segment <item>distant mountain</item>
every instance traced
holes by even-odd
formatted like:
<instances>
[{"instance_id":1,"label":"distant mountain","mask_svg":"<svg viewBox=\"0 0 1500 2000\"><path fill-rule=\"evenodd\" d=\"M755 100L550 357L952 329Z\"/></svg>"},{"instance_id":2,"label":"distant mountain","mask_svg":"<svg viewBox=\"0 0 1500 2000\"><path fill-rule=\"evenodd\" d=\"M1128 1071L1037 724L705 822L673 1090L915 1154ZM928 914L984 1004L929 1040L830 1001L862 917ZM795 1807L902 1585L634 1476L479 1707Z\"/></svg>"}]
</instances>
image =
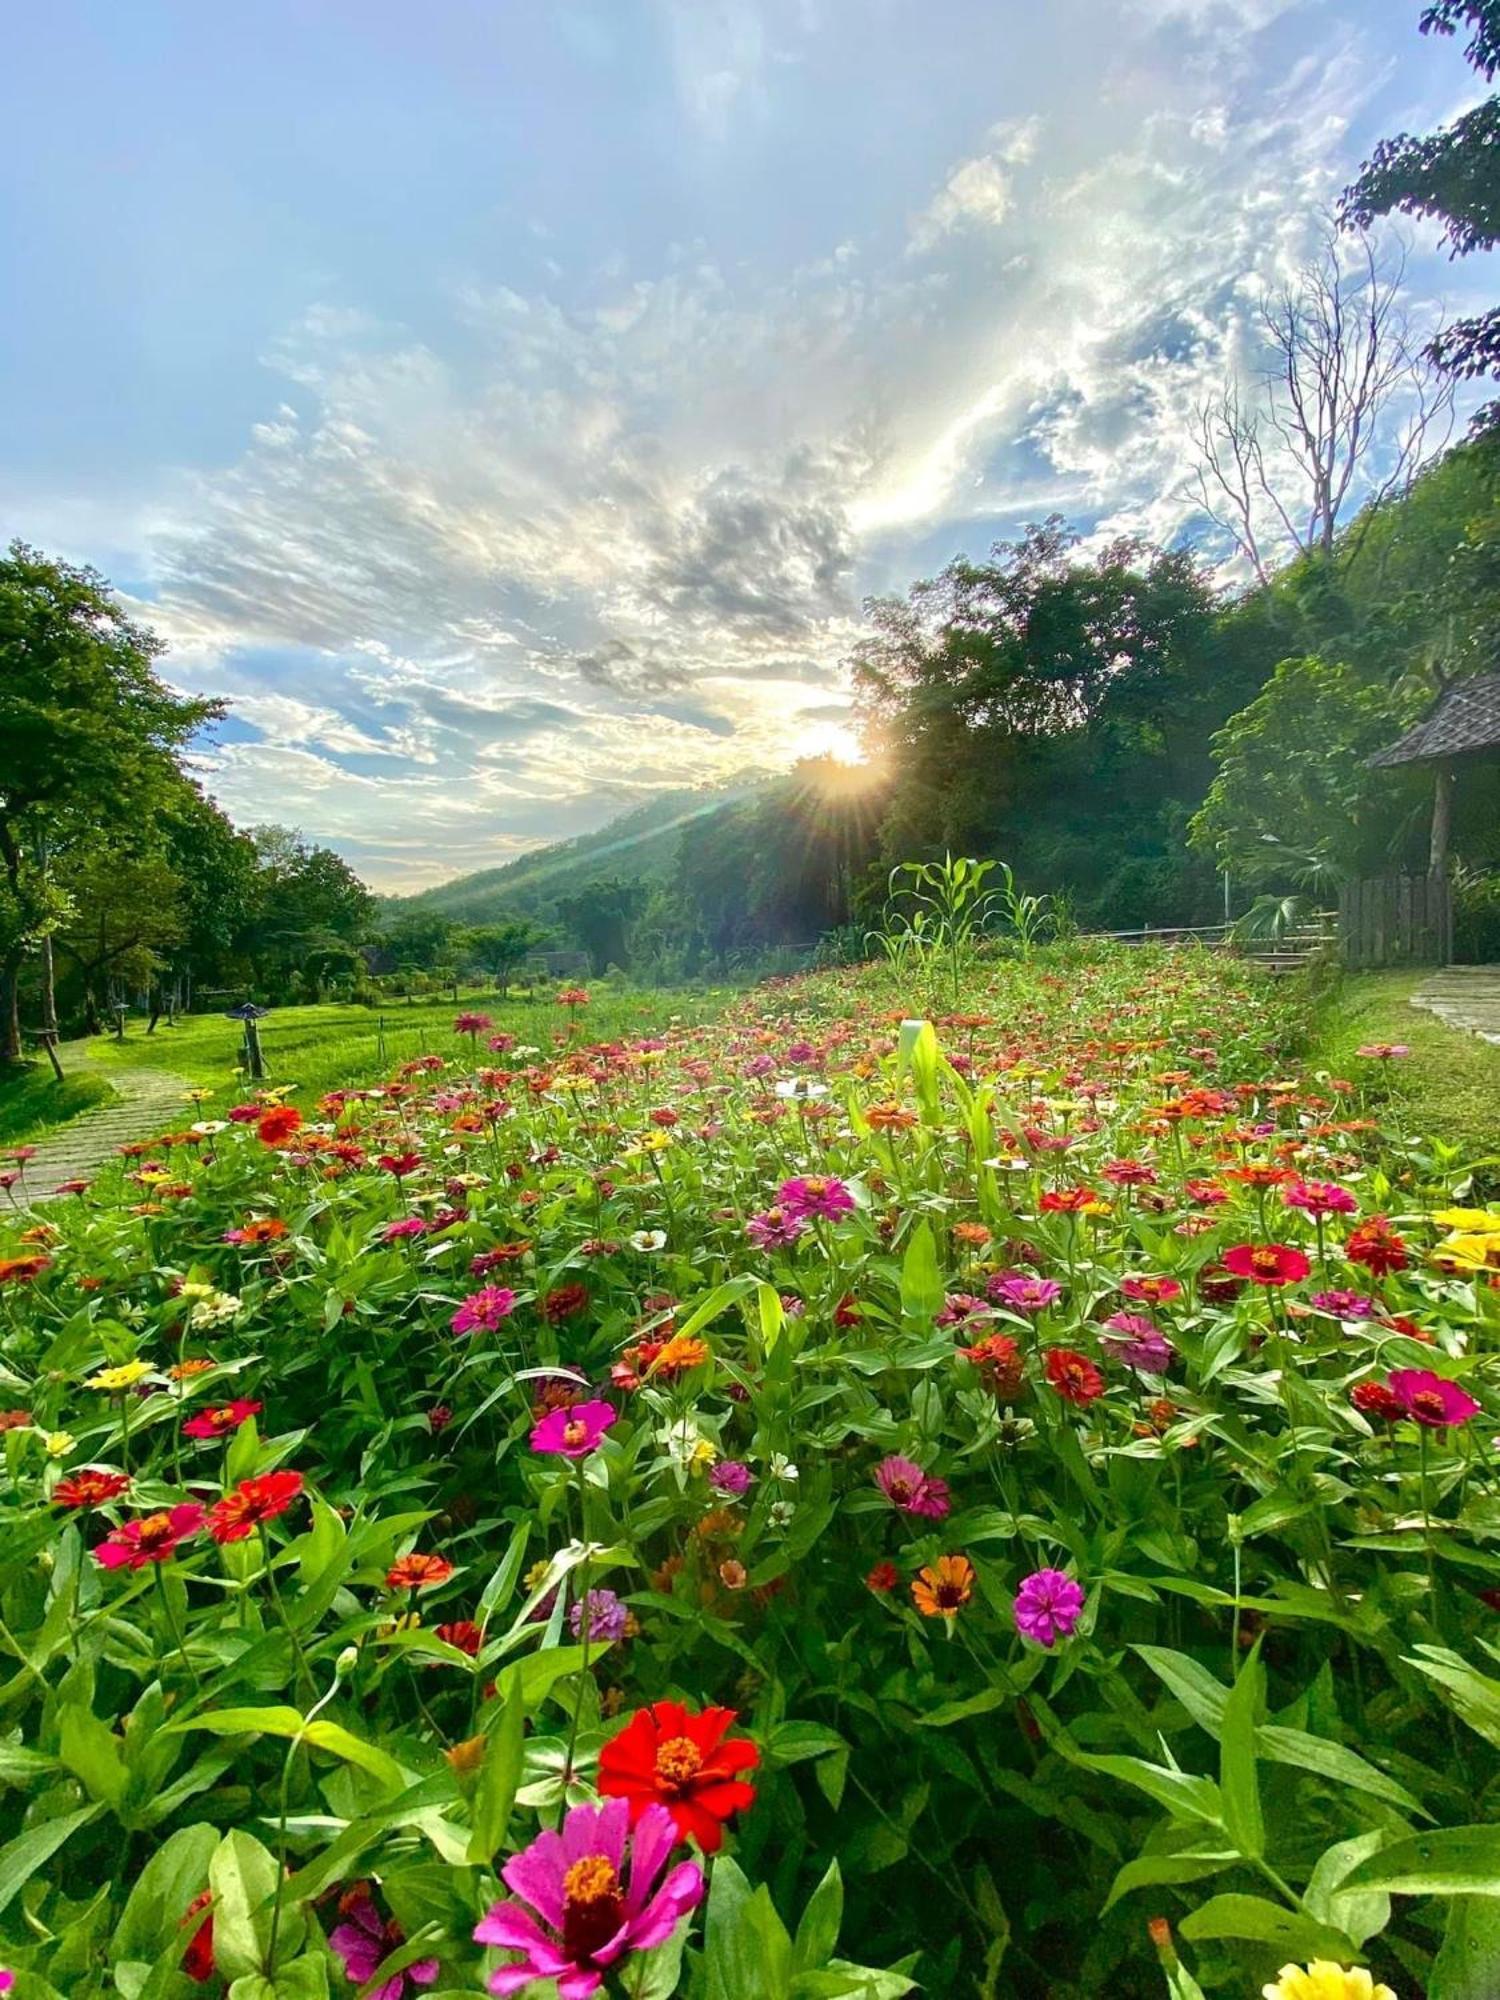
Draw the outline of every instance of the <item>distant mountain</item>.
<instances>
[{"instance_id":1,"label":"distant mountain","mask_svg":"<svg viewBox=\"0 0 1500 2000\"><path fill-rule=\"evenodd\" d=\"M538 849L502 866L473 872L411 895L381 899L384 911L392 916L431 911L464 923L487 923L505 915L548 916L556 899L574 894L585 883L605 876L652 882L665 880L676 871L681 831L695 822L712 820L764 789L770 780L761 778L737 786L686 788L664 793L620 815L596 831Z\"/></svg>"}]
</instances>

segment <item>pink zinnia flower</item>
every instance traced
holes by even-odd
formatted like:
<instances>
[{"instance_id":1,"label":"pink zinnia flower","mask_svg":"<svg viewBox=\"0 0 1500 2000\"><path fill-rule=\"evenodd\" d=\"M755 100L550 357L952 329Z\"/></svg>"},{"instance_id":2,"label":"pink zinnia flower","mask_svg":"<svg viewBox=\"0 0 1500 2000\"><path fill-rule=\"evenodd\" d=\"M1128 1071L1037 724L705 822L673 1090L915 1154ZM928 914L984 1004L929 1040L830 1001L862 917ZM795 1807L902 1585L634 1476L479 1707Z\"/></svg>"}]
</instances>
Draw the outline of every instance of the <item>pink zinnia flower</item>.
<instances>
[{"instance_id":1,"label":"pink zinnia flower","mask_svg":"<svg viewBox=\"0 0 1500 2000\"><path fill-rule=\"evenodd\" d=\"M791 1246L805 1233L806 1225L801 1216L777 1205L750 1218L746 1226L746 1234L758 1249L767 1250Z\"/></svg>"},{"instance_id":2,"label":"pink zinnia flower","mask_svg":"<svg viewBox=\"0 0 1500 2000\"><path fill-rule=\"evenodd\" d=\"M840 1179L821 1176L803 1176L784 1181L778 1191L778 1203L785 1210L797 1217L815 1216L832 1220L853 1212L856 1204L846 1185Z\"/></svg>"},{"instance_id":3,"label":"pink zinnia flower","mask_svg":"<svg viewBox=\"0 0 1500 2000\"><path fill-rule=\"evenodd\" d=\"M1414 1369L1398 1369L1391 1372L1387 1384L1405 1413L1419 1423L1432 1428L1448 1428L1462 1424L1478 1412L1481 1405L1455 1384L1428 1370Z\"/></svg>"},{"instance_id":4,"label":"pink zinnia flower","mask_svg":"<svg viewBox=\"0 0 1500 2000\"><path fill-rule=\"evenodd\" d=\"M234 1431L249 1418L263 1412L263 1403L257 1400L242 1398L206 1409L185 1422L182 1427L184 1435L197 1439L219 1439Z\"/></svg>"},{"instance_id":5,"label":"pink zinnia flower","mask_svg":"<svg viewBox=\"0 0 1500 2000\"><path fill-rule=\"evenodd\" d=\"M1351 1192L1336 1183L1298 1180L1283 1191L1283 1201L1286 1206L1304 1211L1317 1217L1323 1217L1334 1213L1353 1214L1357 1209L1356 1199Z\"/></svg>"},{"instance_id":6,"label":"pink zinnia flower","mask_svg":"<svg viewBox=\"0 0 1500 2000\"><path fill-rule=\"evenodd\" d=\"M1120 1284L1121 1295L1137 1302L1155 1304L1168 1303L1182 1295L1183 1287L1180 1281L1164 1275L1127 1276Z\"/></svg>"},{"instance_id":7,"label":"pink zinnia flower","mask_svg":"<svg viewBox=\"0 0 1500 2000\"><path fill-rule=\"evenodd\" d=\"M1373 1298L1347 1289L1334 1289L1317 1292L1308 1301L1313 1308L1350 1321L1367 1320L1379 1317L1381 1309Z\"/></svg>"},{"instance_id":8,"label":"pink zinnia flower","mask_svg":"<svg viewBox=\"0 0 1500 2000\"><path fill-rule=\"evenodd\" d=\"M478 1329L493 1330L514 1311L517 1295L513 1289L497 1286L488 1286L466 1297L449 1323L455 1335L466 1335Z\"/></svg>"},{"instance_id":9,"label":"pink zinnia flower","mask_svg":"<svg viewBox=\"0 0 1500 2000\"><path fill-rule=\"evenodd\" d=\"M106 1569L126 1568L137 1571L152 1562L159 1563L171 1557L181 1542L197 1536L203 1529L206 1519L205 1509L199 1504L184 1504L122 1524L93 1550L95 1560Z\"/></svg>"},{"instance_id":10,"label":"pink zinnia flower","mask_svg":"<svg viewBox=\"0 0 1500 2000\"><path fill-rule=\"evenodd\" d=\"M531 1430L530 1447L538 1453L580 1458L594 1451L616 1419L616 1413L610 1404L599 1399L551 1411Z\"/></svg>"},{"instance_id":11,"label":"pink zinnia flower","mask_svg":"<svg viewBox=\"0 0 1500 2000\"><path fill-rule=\"evenodd\" d=\"M958 1327L977 1317L987 1316L988 1310L984 1299L971 1295L957 1293L947 1295L942 1309L935 1315L934 1326L941 1328Z\"/></svg>"},{"instance_id":12,"label":"pink zinnia flower","mask_svg":"<svg viewBox=\"0 0 1500 2000\"><path fill-rule=\"evenodd\" d=\"M1165 1374L1175 1356L1175 1349L1154 1323L1144 1315L1118 1312L1105 1321L1106 1332L1101 1336L1101 1344L1112 1357L1138 1372L1159 1376Z\"/></svg>"},{"instance_id":13,"label":"pink zinnia flower","mask_svg":"<svg viewBox=\"0 0 1500 2000\"><path fill-rule=\"evenodd\" d=\"M1311 1267L1306 1254L1291 1246L1272 1243L1259 1245L1245 1244L1234 1246L1224 1252L1222 1262L1225 1270L1237 1277L1267 1286L1277 1286L1298 1281L1308 1277Z\"/></svg>"},{"instance_id":14,"label":"pink zinnia flower","mask_svg":"<svg viewBox=\"0 0 1500 2000\"><path fill-rule=\"evenodd\" d=\"M1021 1583L1013 1607L1016 1627L1021 1634L1048 1649L1074 1632L1084 1605L1085 1595L1079 1584L1062 1571L1048 1568L1030 1574Z\"/></svg>"},{"instance_id":15,"label":"pink zinnia flower","mask_svg":"<svg viewBox=\"0 0 1500 2000\"><path fill-rule=\"evenodd\" d=\"M410 1216L387 1223L381 1230L383 1241L394 1241L417 1238L427 1233L429 1226L428 1221L423 1216Z\"/></svg>"},{"instance_id":16,"label":"pink zinnia flower","mask_svg":"<svg viewBox=\"0 0 1500 2000\"><path fill-rule=\"evenodd\" d=\"M347 1981L361 1985L369 1981L384 1958L404 1941L405 1934L398 1922L383 1921L370 1895L361 1889L351 1893L340 1904L344 1919L329 1935L329 1945L342 1961ZM433 1986L441 1970L438 1959L418 1960L373 1989L370 2000L402 2000L409 1982L415 1987Z\"/></svg>"},{"instance_id":17,"label":"pink zinnia flower","mask_svg":"<svg viewBox=\"0 0 1500 2000\"><path fill-rule=\"evenodd\" d=\"M560 2000L588 2000L601 1988L607 1971L630 1953L648 1951L666 1942L703 1899L705 1878L696 1863L681 1862L662 1878L678 1835L673 1816L663 1805L649 1805L630 1833L630 1801L613 1797L600 1806L581 1804L568 1812L561 1832L548 1830L505 1864L501 1877L517 1899L493 1906L475 1929L475 1941L522 1954L489 1976L487 1990L503 1999L540 1980L555 1979Z\"/></svg>"},{"instance_id":18,"label":"pink zinnia flower","mask_svg":"<svg viewBox=\"0 0 1500 2000\"><path fill-rule=\"evenodd\" d=\"M933 1519L945 1519L951 1508L949 1485L945 1480L928 1476L916 1463L900 1455L890 1455L874 1469L874 1480L894 1509L907 1515Z\"/></svg>"},{"instance_id":19,"label":"pink zinnia flower","mask_svg":"<svg viewBox=\"0 0 1500 2000\"><path fill-rule=\"evenodd\" d=\"M1056 1281L1016 1271L994 1275L986 1285L987 1296L995 1303L1023 1313L1039 1312L1056 1303L1062 1296L1062 1285Z\"/></svg>"}]
</instances>

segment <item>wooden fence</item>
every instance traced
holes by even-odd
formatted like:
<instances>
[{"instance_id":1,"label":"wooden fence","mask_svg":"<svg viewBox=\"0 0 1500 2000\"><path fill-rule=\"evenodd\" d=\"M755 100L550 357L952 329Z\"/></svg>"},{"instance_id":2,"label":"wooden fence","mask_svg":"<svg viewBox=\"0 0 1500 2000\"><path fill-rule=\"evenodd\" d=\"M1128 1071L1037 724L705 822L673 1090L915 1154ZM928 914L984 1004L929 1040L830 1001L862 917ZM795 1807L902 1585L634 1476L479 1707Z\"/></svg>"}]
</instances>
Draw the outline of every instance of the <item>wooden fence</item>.
<instances>
[{"instance_id":1,"label":"wooden fence","mask_svg":"<svg viewBox=\"0 0 1500 2000\"><path fill-rule=\"evenodd\" d=\"M1358 969L1418 964L1446 965L1452 961L1453 912L1450 885L1445 875L1393 875L1348 881L1340 891L1339 934L1345 966Z\"/></svg>"}]
</instances>

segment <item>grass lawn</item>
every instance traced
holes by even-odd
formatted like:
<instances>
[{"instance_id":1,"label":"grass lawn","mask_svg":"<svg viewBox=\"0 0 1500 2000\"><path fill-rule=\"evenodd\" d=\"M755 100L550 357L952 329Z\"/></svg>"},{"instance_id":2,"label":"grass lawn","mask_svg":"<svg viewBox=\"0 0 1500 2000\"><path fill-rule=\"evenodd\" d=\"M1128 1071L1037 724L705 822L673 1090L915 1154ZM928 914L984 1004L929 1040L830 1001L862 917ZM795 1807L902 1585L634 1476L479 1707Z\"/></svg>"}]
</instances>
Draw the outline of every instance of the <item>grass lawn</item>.
<instances>
[{"instance_id":1,"label":"grass lawn","mask_svg":"<svg viewBox=\"0 0 1500 2000\"><path fill-rule=\"evenodd\" d=\"M25 1142L97 1105L107 1102L115 1095L105 1077L91 1070L67 1075L60 1084L45 1061L8 1074L0 1082L0 1148Z\"/></svg>"},{"instance_id":2,"label":"grass lawn","mask_svg":"<svg viewBox=\"0 0 1500 2000\"><path fill-rule=\"evenodd\" d=\"M307 1106L326 1090L373 1081L411 1059L425 1054L468 1055L468 1040L455 1037L452 1024L457 1011L482 1012L520 1044L548 1053L569 1027L569 1012L550 997L497 999L493 994L465 994L456 1009L451 1000L393 1001L380 1008L335 1004L274 1009L259 1023L269 1085L296 1084L298 1101ZM110 1097L109 1074L122 1067L164 1069L216 1094L204 1115L213 1115L248 1090L238 1067L243 1040L240 1024L219 1015L193 1015L147 1036L143 1019L130 1019L122 1042L111 1036L64 1045L61 1057L70 1074L60 1087L42 1065L0 1082L0 1144L31 1138ZM575 1024L575 1039L586 1042L626 1039L657 1032L675 1020L698 1021L719 1013L729 996L727 989L658 992L594 984ZM493 1060L508 1065L518 1060L513 1053Z\"/></svg>"},{"instance_id":3,"label":"grass lawn","mask_svg":"<svg viewBox=\"0 0 1500 2000\"><path fill-rule=\"evenodd\" d=\"M1402 1109L1402 1123L1409 1132L1420 1132L1456 1148L1464 1162L1477 1170L1481 1187L1500 1188L1500 1047L1442 1023L1435 1015L1408 1003L1427 975L1419 970L1347 975L1315 1014L1311 1055L1316 1065L1346 1076L1367 1072L1354 1052L1371 1042L1403 1043L1411 1050L1408 1059L1390 1064L1392 1096Z\"/></svg>"}]
</instances>

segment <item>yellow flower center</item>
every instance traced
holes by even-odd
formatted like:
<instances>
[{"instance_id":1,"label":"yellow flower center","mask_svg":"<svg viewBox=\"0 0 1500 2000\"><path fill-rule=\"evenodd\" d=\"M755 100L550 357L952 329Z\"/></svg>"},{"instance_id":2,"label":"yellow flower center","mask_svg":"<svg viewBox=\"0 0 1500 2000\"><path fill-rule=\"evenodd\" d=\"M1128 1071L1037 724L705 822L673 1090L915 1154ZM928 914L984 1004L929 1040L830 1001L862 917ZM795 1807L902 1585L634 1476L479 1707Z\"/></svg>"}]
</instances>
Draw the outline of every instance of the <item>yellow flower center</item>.
<instances>
[{"instance_id":1,"label":"yellow flower center","mask_svg":"<svg viewBox=\"0 0 1500 2000\"><path fill-rule=\"evenodd\" d=\"M688 1784L702 1769L703 1757L696 1744L684 1735L665 1740L658 1748L655 1767L658 1776L674 1787L680 1788Z\"/></svg>"},{"instance_id":2,"label":"yellow flower center","mask_svg":"<svg viewBox=\"0 0 1500 2000\"><path fill-rule=\"evenodd\" d=\"M619 1877L614 1865L603 1855L592 1855L579 1860L568 1869L564 1878L564 1897L568 1905L585 1906L598 1904L616 1896L619 1889Z\"/></svg>"}]
</instances>

